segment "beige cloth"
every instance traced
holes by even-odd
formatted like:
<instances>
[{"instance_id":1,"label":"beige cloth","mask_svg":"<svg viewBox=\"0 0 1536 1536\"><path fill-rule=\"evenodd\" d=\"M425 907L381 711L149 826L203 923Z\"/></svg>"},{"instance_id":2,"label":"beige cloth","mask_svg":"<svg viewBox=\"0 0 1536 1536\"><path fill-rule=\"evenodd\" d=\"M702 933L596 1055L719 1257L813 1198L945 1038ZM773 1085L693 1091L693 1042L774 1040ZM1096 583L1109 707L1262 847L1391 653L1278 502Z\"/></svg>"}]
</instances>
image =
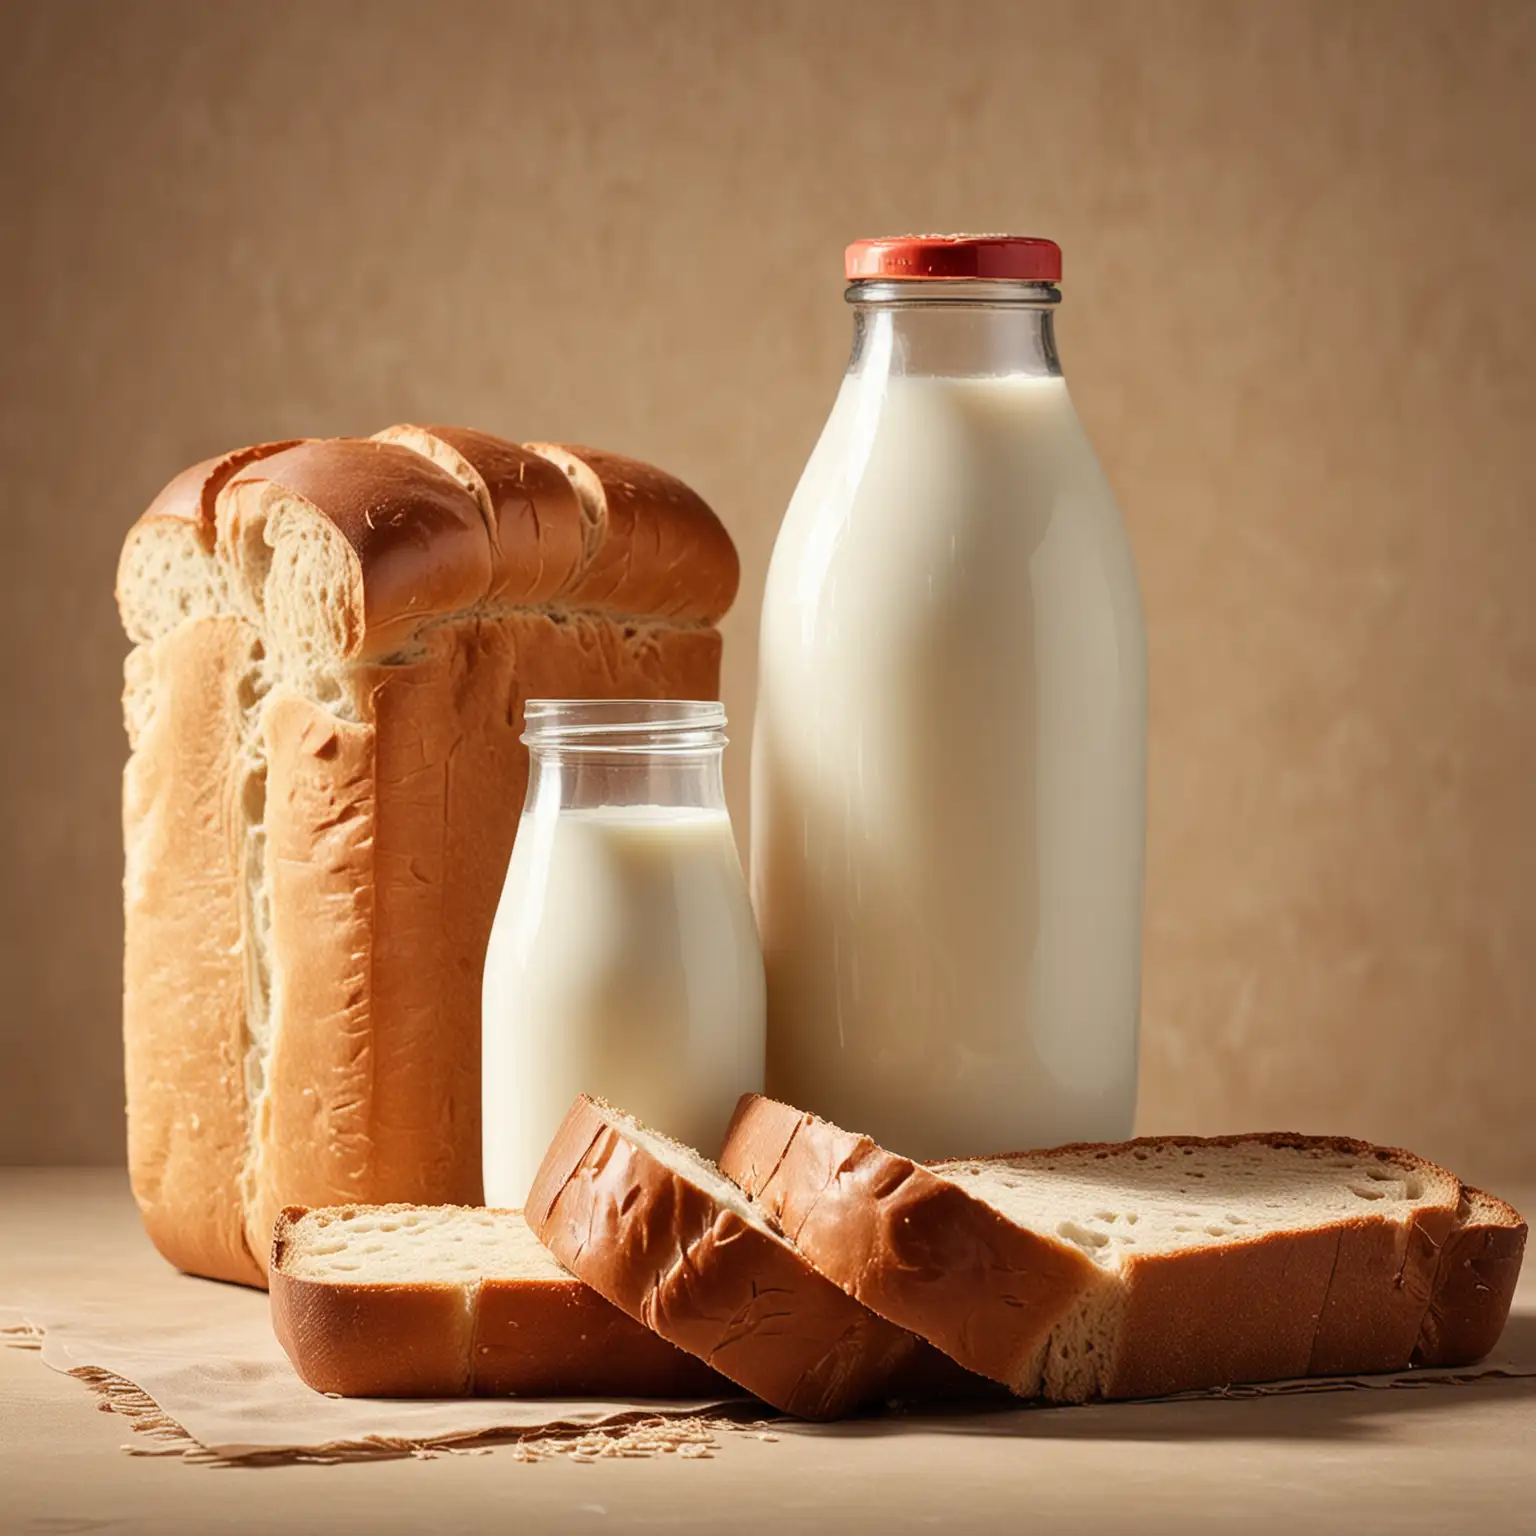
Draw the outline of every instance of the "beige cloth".
<instances>
[{"instance_id":1,"label":"beige cloth","mask_svg":"<svg viewBox=\"0 0 1536 1536\"><path fill-rule=\"evenodd\" d=\"M92 1219L68 1224L67 1249L10 1240L31 1223L27 1209L7 1209L0 1225L0 1330L13 1343L39 1348L48 1366L78 1375L150 1438L143 1446L171 1453L200 1450L209 1459L385 1454L491 1436L511 1436L555 1428L577 1430L632 1419L677 1421L679 1446L697 1437L696 1416L725 1405L713 1400L689 1402L483 1399L423 1400L339 1399L316 1393L301 1382L273 1336L266 1293L179 1274L164 1262L142 1234L121 1173L85 1175L112 1188L112 1202L93 1201Z\"/></svg>"},{"instance_id":2,"label":"beige cloth","mask_svg":"<svg viewBox=\"0 0 1536 1536\"><path fill-rule=\"evenodd\" d=\"M249 1317L223 1321L189 1317L185 1325L140 1328L138 1318L103 1316L98 1308L69 1309L0 1307L0 1330L11 1343L38 1347L47 1365L78 1376L152 1441L149 1451L211 1460L282 1459L337 1460L520 1436L570 1437L601 1426L642 1432L637 1442L669 1450L707 1438L700 1425L739 1402L470 1399L400 1400L334 1398L313 1392L300 1381L271 1336Z\"/></svg>"},{"instance_id":3,"label":"beige cloth","mask_svg":"<svg viewBox=\"0 0 1536 1536\"><path fill-rule=\"evenodd\" d=\"M403 1400L333 1398L313 1391L299 1380L271 1331L266 1294L176 1274L168 1270L152 1281L139 1280L129 1295L115 1299L83 1295L13 1298L0 1308L0 1329L11 1342L38 1347L47 1365L79 1376L170 1452L200 1449L214 1460L303 1455L325 1460L349 1454L386 1454L492 1436L581 1429L627 1420L689 1419L728 1406L714 1399L684 1402L485 1399Z\"/></svg>"}]
</instances>

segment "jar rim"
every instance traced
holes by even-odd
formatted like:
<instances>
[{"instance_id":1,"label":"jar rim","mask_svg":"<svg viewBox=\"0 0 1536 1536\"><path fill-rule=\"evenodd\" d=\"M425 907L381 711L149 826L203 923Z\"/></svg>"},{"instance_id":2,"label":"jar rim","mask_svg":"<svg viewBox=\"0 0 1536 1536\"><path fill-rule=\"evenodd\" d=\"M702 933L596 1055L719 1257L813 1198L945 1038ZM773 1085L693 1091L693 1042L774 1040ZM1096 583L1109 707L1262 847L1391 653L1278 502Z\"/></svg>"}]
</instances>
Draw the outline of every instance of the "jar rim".
<instances>
[{"instance_id":1,"label":"jar rim","mask_svg":"<svg viewBox=\"0 0 1536 1536\"><path fill-rule=\"evenodd\" d=\"M844 299L852 306L911 309L981 308L1003 310L1040 310L1054 308L1061 300L1061 289L1048 281L1020 279L945 279L877 277L851 280L844 289Z\"/></svg>"},{"instance_id":2,"label":"jar rim","mask_svg":"<svg viewBox=\"0 0 1536 1536\"><path fill-rule=\"evenodd\" d=\"M718 701L637 699L531 699L525 702L522 742L534 751L584 751L643 754L712 751L726 746L724 705Z\"/></svg>"}]
</instances>

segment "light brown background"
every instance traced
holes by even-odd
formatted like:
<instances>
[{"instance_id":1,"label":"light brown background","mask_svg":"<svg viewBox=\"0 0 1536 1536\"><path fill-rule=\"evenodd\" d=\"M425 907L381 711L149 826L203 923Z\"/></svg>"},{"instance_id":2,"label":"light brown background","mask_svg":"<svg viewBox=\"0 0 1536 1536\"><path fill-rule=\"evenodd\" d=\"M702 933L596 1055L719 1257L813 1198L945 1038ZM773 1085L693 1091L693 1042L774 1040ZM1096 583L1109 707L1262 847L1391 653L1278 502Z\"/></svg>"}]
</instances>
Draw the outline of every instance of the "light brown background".
<instances>
[{"instance_id":1,"label":"light brown background","mask_svg":"<svg viewBox=\"0 0 1536 1536\"><path fill-rule=\"evenodd\" d=\"M102 1161L122 1156L118 1046L120 637L109 593L120 535L162 481L189 460L249 440L440 418L525 437L578 437L651 458L688 477L716 504L741 544L747 579L726 643L736 811L742 820L759 587L778 519L835 389L847 338L838 253L850 237L909 228L1010 228L1057 237L1067 250L1062 341L1069 379L1128 515L1149 609L1154 687L1142 1125L1196 1131L1286 1125L1403 1141L1490 1182L1536 1173L1536 136L1536 6L1507 3L925 3L91 4L39 0L0 12L0 427L8 550L0 569L4 677L0 1161Z\"/></svg>"}]
</instances>

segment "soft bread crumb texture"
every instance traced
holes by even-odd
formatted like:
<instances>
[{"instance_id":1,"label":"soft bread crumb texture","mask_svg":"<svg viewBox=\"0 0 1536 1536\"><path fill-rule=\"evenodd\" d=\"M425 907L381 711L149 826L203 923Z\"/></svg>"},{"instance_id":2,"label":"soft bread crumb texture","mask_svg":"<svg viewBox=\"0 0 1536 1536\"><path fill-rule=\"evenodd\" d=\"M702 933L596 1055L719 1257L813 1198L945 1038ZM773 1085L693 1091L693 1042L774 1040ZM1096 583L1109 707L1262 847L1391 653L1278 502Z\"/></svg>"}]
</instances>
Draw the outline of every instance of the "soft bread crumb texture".
<instances>
[{"instance_id":1,"label":"soft bread crumb texture","mask_svg":"<svg viewBox=\"0 0 1536 1536\"><path fill-rule=\"evenodd\" d=\"M1227 1146L1194 1142L1135 1144L1115 1149L1093 1148L1010 1160L943 1162L935 1170L1022 1227L1072 1243L1102 1267L1115 1269L1123 1258L1224 1246L1272 1233L1304 1231L1369 1216L1407 1222L1416 1207L1456 1200L1454 1180L1386 1149L1345 1150L1342 1146L1278 1145L1257 1141Z\"/></svg>"},{"instance_id":2,"label":"soft bread crumb texture","mask_svg":"<svg viewBox=\"0 0 1536 1536\"><path fill-rule=\"evenodd\" d=\"M715 1201L776 1242L792 1248L793 1244L768 1220L754 1201L720 1171L715 1163L696 1150L664 1136L604 1102L597 1105L603 1119L665 1166L687 1178Z\"/></svg>"},{"instance_id":3,"label":"soft bread crumb texture","mask_svg":"<svg viewBox=\"0 0 1536 1536\"><path fill-rule=\"evenodd\" d=\"M393 1205L343 1208L308 1212L294 1224L282 1265L284 1273L295 1279L381 1286L438 1282L472 1283L486 1280L575 1283L574 1278L546 1251L528 1227L521 1212L457 1207L429 1208Z\"/></svg>"},{"instance_id":4,"label":"soft bread crumb texture","mask_svg":"<svg viewBox=\"0 0 1536 1536\"><path fill-rule=\"evenodd\" d=\"M229 606L227 574L190 524L168 518L149 520L135 529L126 542L118 578L118 597L125 629L134 643L143 644L159 638L189 618L225 611Z\"/></svg>"}]
</instances>

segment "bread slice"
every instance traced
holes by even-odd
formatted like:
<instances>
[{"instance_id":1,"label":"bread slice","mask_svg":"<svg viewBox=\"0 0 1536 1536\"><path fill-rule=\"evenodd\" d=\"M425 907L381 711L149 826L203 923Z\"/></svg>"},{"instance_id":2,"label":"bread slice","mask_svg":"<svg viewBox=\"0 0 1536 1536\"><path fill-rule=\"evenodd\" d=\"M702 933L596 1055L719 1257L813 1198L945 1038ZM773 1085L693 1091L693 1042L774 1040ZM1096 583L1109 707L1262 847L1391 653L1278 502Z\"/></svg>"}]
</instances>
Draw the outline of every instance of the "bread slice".
<instances>
[{"instance_id":1,"label":"bread slice","mask_svg":"<svg viewBox=\"0 0 1536 1536\"><path fill-rule=\"evenodd\" d=\"M818 1268L879 1313L929 1339L964 1365L1025 1395L1064 1401L1156 1395L1241 1381L1403 1369L1414 1356L1436 1287L1448 1294L1441 1253L1465 1218L1459 1181L1415 1155L1351 1140L1281 1135L1221 1138L1155 1138L922 1166L787 1105L749 1094L728 1131L720 1167L759 1203ZM1479 1321L1447 1323L1433 1347L1438 1363L1492 1341L1508 1308L1514 1228L1505 1218L1485 1228L1499 1282L1462 1303Z\"/></svg>"},{"instance_id":2,"label":"bread slice","mask_svg":"<svg viewBox=\"0 0 1536 1536\"><path fill-rule=\"evenodd\" d=\"M887 1393L919 1347L913 1336L876 1316L820 1274L708 1160L638 1124L606 1104L582 1095L569 1112L537 1173L527 1203L528 1223L559 1260L623 1311L781 1410L806 1418L834 1418Z\"/></svg>"},{"instance_id":3,"label":"bread slice","mask_svg":"<svg viewBox=\"0 0 1536 1536\"><path fill-rule=\"evenodd\" d=\"M171 631L184 620L228 608L228 574L215 559L216 498L228 482L253 463L297 446L294 439L247 447L195 464L173 477L137 521L125 542L115 588L124 627L132 641L143 644Z\"/></svg>"},{"instance_id":4,"label":"bread slice","mask_svg":"<svg viewBox=\"0 0 1536 1536\"><path fill-rule=\"evenodd\" d=\"M518 1211L446 1206L383 1205L283 1210L276 1224L269 1274L274 1331L301 1378L316 1390L348 1396L486 1396L719 1399L733 1395L733 1386L698 1360L631 1320L560 1266L539 1243Z\"/></svg>"},{"instance_id":5,"label":"bread slice","mask_svg":"<svg viewBox=\"0 0 1536 1536\"><path fill-rule=\"evenodd\" d=\"M131 1182L148 1233L168 1260L197 1274L263 1285L275 1218L282 1207L390 1201L472 1203L480 1199L480 972L528 778L521 717L528 697L713 698L718 692L721 639L716 623L733 597L739 566L727 532L699 498L667 474L616 456L550 447L547 454L463 428L400 426L375 439L266 444L207 461L176 477L126 537L117 596L134 648L126 667L124 1024Z\"/></svg>"}]
</instances>

